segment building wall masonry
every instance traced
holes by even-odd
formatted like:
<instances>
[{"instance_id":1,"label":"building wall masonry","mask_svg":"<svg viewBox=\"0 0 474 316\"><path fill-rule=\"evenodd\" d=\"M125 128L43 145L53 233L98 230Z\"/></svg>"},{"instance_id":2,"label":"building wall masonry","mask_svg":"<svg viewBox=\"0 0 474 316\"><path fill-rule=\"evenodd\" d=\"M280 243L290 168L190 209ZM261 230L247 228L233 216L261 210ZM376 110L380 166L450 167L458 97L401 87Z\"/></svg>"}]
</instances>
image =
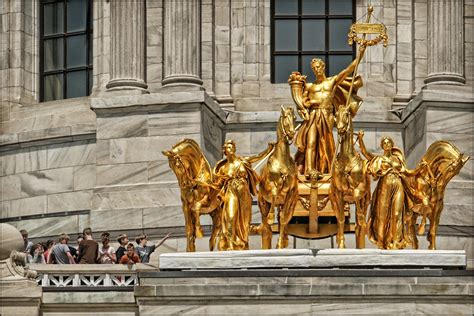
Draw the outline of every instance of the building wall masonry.
<instances>
[{"instance_id":1,"label":"building wall masonry","mask_svg":"<svg viewBox=\"0 0 474 316\"><path fill-rule=\"evenodd\" d=\"M39 94L39 1L6 0L0 3L0 169L1 187L0 220L29 230L32 238L51 238L63 231L74 235L89 225L96 231L143 231L155 229L182 231L184 225L179 190L175 177L161 151L166 150L182 138L192 138L200 144L212 165L221 157L221 145L225 139L235 139L239 155L249 155L259 152L277 138L275 130L280 105L293 105L288 84L270 83L270 0L202 0L198 11L189 10L200 29L198 42L186 41L190 51L183 49L184 61L197 62L190 52L197 46L200 50L199 65L189 64L192 69L199 69L202 85L162 85L164 70L163 45L172 40L165 31L165 10L172 0L147 0L144 9L145 32L143 60L133 60L137 65L145 64L144 79L147 87L143 94L133 95L126 90L107 91L107 84L111 79L111 8L112 0L93 0L93 54L94 84L90 97L39 103ZM357 0L357 19L362 17L369 2L375 7L374 15L388 26L389 45L385 48L380 45L369 48L359 68L365 83L359 94L365 101L355 120L355 129L365 129L365 139L369 150L380 152L379 143L382 135L392 136L396 145L404 149L410 166L414 167L431 143L439 138L451 141L463 152L473 157L474 137L473 90L474 0L464 0L461 7L441 12L434 2L425 0ZM472 251L473 203L473 164L471 159L448 187L441 224L458 226L467 231L462 242L456 237L443 236L442 248L468 250L470 261L474 257ZM450 82L448 77L433 83L428 78L439 79L440 61L433 52L445 51L446 31L429 28L446 15L454 21L463 21L457 30L461 46L452 47L452 53L465 66L456 68L444 59L445 65L461 71L457 76L465 82ZM259 222L259 212L255 207L252 221ZM462 1L445 1L449 9ZM211 225L209 217L202 217L203 225ZM296 246L307 247L306 241L297 241ZM175 73L178 82L186 79Z\"/></svg>"}]
</instances>

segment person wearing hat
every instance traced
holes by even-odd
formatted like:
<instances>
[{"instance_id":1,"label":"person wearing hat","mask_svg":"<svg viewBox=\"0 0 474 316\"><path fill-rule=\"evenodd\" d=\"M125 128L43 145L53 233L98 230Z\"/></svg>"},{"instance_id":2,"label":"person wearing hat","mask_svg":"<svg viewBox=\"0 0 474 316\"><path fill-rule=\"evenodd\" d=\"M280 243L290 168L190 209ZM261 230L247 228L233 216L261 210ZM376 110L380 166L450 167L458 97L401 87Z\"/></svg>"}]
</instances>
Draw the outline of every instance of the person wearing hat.
<instances>
[{"instance_id":1,"label":"person wearing hat","mask_svg":"<svg viewBox=\"0 0 474 316\"><path fill-rule=\"evenodd\" d=\"M53 246L53 247L51 251L54 256L56 263L61 264L75 264L75 262L73 257L67 244L70 238L67 234L63 233L59 235L59 243ZM52 263L52 259L53 255L48 257L48 262L46 263Z\"/></svg>"},{"instance_id":2,"label":"person wearing hat","mask_svg":"<svg viewBox=\"0 0 474 316\"><path fill-rule=\"evenodd\" d=\"M125 255L127 251L126 247L129 242L128 236L125 234L121 234L117 237L117 241L118 241L120 245L117 249L116 254L116 263L120 263L121 258Z\"/></svg>"}]
</instances>

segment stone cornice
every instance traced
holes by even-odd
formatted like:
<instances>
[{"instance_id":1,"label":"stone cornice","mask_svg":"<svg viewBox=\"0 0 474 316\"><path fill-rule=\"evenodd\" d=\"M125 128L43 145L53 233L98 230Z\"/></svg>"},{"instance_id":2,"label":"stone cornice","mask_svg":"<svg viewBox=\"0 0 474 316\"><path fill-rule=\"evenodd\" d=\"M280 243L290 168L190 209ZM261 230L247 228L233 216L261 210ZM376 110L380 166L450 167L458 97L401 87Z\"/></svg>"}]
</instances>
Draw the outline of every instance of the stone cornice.
<instances>
[{"instance_id":1,"label":"stone cornice","mask_svg":"<svg viewBox=\"0 0 474 316\"><path fill-rule=\"evenodd\" d=\"M75 101L67 100L37 104L33 107L18 109L18 115L26 120L50 119L54 116L64 116L66 120L57 119L59 125L40 129L31 129L19 128L18 132L6 130L0 137L0 151L74 141L96 138L96 124L93 115L88 113L88 105L98 115L126 115L131 112L178 112L195 111L204 105L224 130L255 129L270 129L274 127L279 118L279 111L262 111L248 112L226 111L205 91L171 92L165 88L159 93L136 95L115 96L96 98L81 98ZM405 108L400 110L400 118L389 112L366 111L362 110L353 121L356 128L376 128L381 127L391 130L403 130L420 106L432 108L441 108L455 110L474 111L474 97L467 86L463 87L455 86L439 86L435 89L431 86L423 90L411 100ZM76 117L78 112L86 117L75 124L68 124L67 119ZM82 105L77 111L70 110L77 105ZM12 124L7 122L2 124Z\"/></svg>"}]
</instances>

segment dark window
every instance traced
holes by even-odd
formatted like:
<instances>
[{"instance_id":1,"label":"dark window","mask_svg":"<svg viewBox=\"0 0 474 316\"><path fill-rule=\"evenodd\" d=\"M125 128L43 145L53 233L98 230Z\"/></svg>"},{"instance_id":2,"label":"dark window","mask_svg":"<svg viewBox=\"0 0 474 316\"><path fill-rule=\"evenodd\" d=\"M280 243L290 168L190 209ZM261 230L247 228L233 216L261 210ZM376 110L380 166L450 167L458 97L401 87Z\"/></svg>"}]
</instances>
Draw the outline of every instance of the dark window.
<instances>
[{"instance_id":1,"label":"dark window","mask_svg":"<svg viewBox=\"0 0 474 316\"><path fill-rule=\"evenodd\" d=\"M335 75L347 66L355 56L355 47L349 46L347 42L347 36L351 25L355 20L355 0L271 0L271 27L272 31L271 44L272 57L271 61L272 71L271 82L276 83L286 82L292 71L299 71L308 76L308 81L315 81L314 75L310 67L310 60L318 57L326 62L326 75Z\"/></svg>"},{"instance_id":2,"label":"dark window","mask_svg":"<svg viewBox=\"0 0 474 316\"><path fill-rule=\"evenodd\" d=\"M48 101L78 97L89 95L92 87L92 0L41 0L40 49L40 101Z\"/></svg>"}]
</instances>

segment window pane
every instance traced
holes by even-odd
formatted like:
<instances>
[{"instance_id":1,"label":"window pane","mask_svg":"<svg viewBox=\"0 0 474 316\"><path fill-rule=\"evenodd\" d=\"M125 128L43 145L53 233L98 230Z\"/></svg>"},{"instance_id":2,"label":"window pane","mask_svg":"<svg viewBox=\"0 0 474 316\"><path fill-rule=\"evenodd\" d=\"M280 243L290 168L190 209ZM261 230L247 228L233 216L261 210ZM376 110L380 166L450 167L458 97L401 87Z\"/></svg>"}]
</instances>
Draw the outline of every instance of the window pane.
<instances>
[{"instance_id":1,"label":"window pane","mask_svg":"<svg viewBox=\"0 0 474 316\"><path fill-rule=\"evenodd\" d=\"M302 20L302 47L303 51L325 51L325 20Z\"/></svg>"},{"instance_id":2,"label":"window pane","mask_svg":"<svg viewBox=\"0 0 474 316\"><path fill-rule=\"evenodd\" d=\"M45 40L43 49L44 49L43 53L44 63L44 71L48 71L55 70L63 68L63 60L64 56L63 55L63 40L64 39L60 38L56 39Z\"/></svg>"},{"instance_id":3,"label":"window pane","mask_svg":"<svg viewBox=\"0 0 474 316\"><path fill-rule=\"evenodd\" d=\"M289 76L293 71L297 71L298 69L298 56L275 56L275 83L283 83L287 82Z\"/></svg>"},{"instance_id":4,"label":"window pane","mask_svg":"<svg viewBox=\"0 0 474 316\"><path fill-rule=\"evenodd\" d=\"M49 75L43 78L44 82L43 81L44 87L44 101L49 101L63 99L63 75L61 74L57 74L53 75Z\"/></svg>"},{"instance_id":5,"label":"window pane","mask_svg":"<svg viewBox=\"0 0 474 316\"><path fill-rule=\"evenodd\" d=\"M298 25L297 20L275 20L275 51L297 51L298 47Z\"/></svg>"},{"instance_id":6,"label":"window pane","mask_svg":"<svg viewBox=\"0 0 474 316\"><path fill-rule=\"evenodd\" d=\"M302 57L302 73L307 76L307 82L314 82L316 78L315 77L313 70L311 68L311 60L314 58L318 58L326 62L325 60L325 56L323 55L305 55L303 56Z\"/></svg>"},{"instance_id":7,"label":"window pane","mask_svg":"<svg viewBox=\"0 0 474 316\"><path fill-rule=\"evenodd\" d=\"M329 75L332 76L337 74L348 66L352 61L352 55L330 55L329 58Z\"/></svg>"},{"instance_id":8,"label":"window pane","mask_svg":"<svg viewBox=\"0 0 474 316\"><path fill-rule=\"evenodd\" d=\"M88 47L88 64L91 65L93 64L93 38L92 34L89 34L89 42L87 43Z\"/></svg>"},{"instance_id":9,"label":"window pane","mask_svg":"<svg viewBox=\"0 0 474 316\"><path fill-rule=\"evenodd\" d=\"M348 45L348 39L347 34L349 33L352 22L352 20L348 19L330 19L329 22L329 27L330 31L329 36L329 50L340 50L351 51L352 47Z\"/></svg>"},{"instance_id":10,"label":"window pane","mask_svg":"<svg viewBox=\"0 0 474 316\"><path fill-rule=\"evenodd\" d=\"M54 34L63 33L64 29L63 24L63 3L53 3L51 4L47 4L43 6L44 12L43 29L44 27L43 35L50 35Z\"/></svg>"},{"instance_id":11,"label":"window pane","mask_svg":"<svg viewBox=\"0 0 474 316\"><path fill-rule=\"evenodd\" d=\"M92 91L93 83L93 72L94 71L90 70L89 69L88 74L89 85L88 90L89 88L88 93L88 95L90 95Z\"/></svg>"},{"instance_id":12,"label":"window pane","mask_svg":"<svg viewBox=\"0 0 474 316\"><path fill-rule=\"evenodd\" d=\"M69 32L85 30L87 25L87 0L67 0L67 31Z\"/></svg>"},{"instance_id":13,"label":"window pane","mask_svg":"<svg viewBox=\"0 0 474 316\"><path fill-rule=\"evenodd\" d=\"M87 81L87 71L85 70L83 71L76 71L67 73L67 94L66 98L71 98L85 96L87 95L88 88Z\"/></svg>"},{"instance_id":14,"label":"window pane","mask_svg":"<svg viewBox=\"0 0 474 316\"><path fill-rule=\"evenodd\" d=\"M87 60L87 55L88 51L87 46L86 35L80 35L67 38L67 68L82 66L86 66Z\"/></svg>"},{"instance_id":15,"label":"window pane","mask_svg":"<svg viewBox=\"0 0 474 316\"><path fill-rule=\"evenodd\" d=\"M329 1L329 14L336 15L352 15L352 0L333 0Z\"/></svg>"},{"instance_id":16,"label":"window pane","mask_svg":"<svg viewBox=\"0 0 474 316\"><path fill-rule=\"evenodd\" d=\"M275 0L275 15L297 15L298 13L298 1L296 0Z\"/></svg>"},{"instance_id":17,"label":"window pane","mask_svg":"<svg viewBox=\"0 0 474 316\"><path fill-rule=\"evenodd\" d=\"M305 15L325 15L325 0L303 0L302 3L302 14Z\"/></svg>"}]
</instances>

